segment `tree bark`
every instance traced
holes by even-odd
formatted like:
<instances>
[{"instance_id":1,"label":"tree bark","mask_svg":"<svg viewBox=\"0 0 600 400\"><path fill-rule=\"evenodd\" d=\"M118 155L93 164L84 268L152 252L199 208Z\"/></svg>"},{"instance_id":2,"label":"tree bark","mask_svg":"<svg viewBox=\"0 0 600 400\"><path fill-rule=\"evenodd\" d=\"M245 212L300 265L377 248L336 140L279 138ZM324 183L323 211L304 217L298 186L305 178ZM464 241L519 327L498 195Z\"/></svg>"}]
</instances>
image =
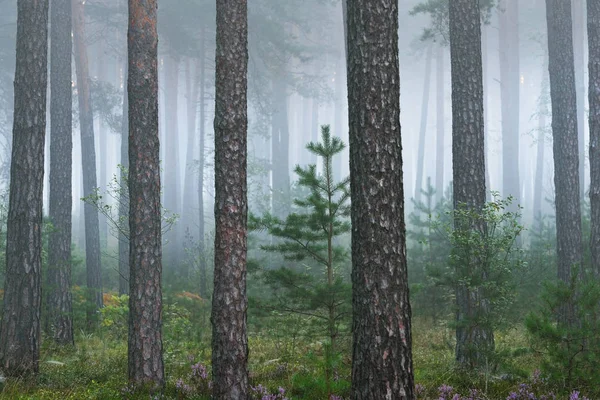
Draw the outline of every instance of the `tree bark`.
<instances>
[{"instance_id":1,"label":"tree bark","mask_svg":"<svg viewBox=\"0 0 600 400\"><path fill-rule=\"evenodd\" d=\"M414 399L414 388L411 342L411 314L408 289L401 148L399 67L398 54L398 0L347 0L348 56L347 68L349 103L352 241L353 327L352 399Z\"/></svg>"},{"instance_id":2,"label":"tree bark","mask_svg":"<svg viewBox=\"0 0 600 400\"><path fill-rule=\"evenodd\" d=\"M425 72L421 112L421 117L419 135L418 155L417 158L417 170L415 188L415 199L417 203L421 201L421 193L424 173L425 143L427 127L430 86L431 69L432 49L432 45L429 45L426 56L425 65Z\"/></svg>"},{"instance_id":3,"label":"tree bark","mask_svg":"<svg viewBox=\"0 0 600 400\"><path fill-rule=\"evenodd\" d=\"M600 275L600 2L596 1L587 1L587 21L589 65L589 129L590 137L589 154L591 175L590 189L589 193L590 197L591 211L591 235L590 244L592 260L592 267L597 276Z\"/></svg>"},{"instance_id":4,"label":"tree bark","mask_svg":"<svg viewBox=\"0 0 600 400\"><path fill-rule=\"evenodd\" d=\"M41 262L42 244L41 239L43 196L44 154L46 115L48 28L48 1L18 0L17 5L17 45L14 87L14 110L9 207L7 225L6 270L2 321L0 327L0 365L3 373L8 376L15 376L38 372L39 364L41 294Z\"/></svg>"},{"instance_id":5,"label":"tree bark","mask_svg":"<svg viewBox=\"0 0 600 400\"><path fill-rule=\"evenodd\" d=\"M453 197L455 210L464 208L480 211L486 202L486 183L484 145L483 75L482 64L480 10L478 0L453 0L450 4L450 39L452 86L452 143L453 165ZM487 353L493 349L494 345L493 331L488 327L474 324L473 320L479 315L486 313L487 303L480 289L474 290L459 282L456 285L456 361L464 367L476 367L484 365ZM474 255L466 255L459 263L474 271L483 269ZM473 226L456 225L455 229L468 230L477 229L484 233L485 228L481 221L474 221ZM468 253L458 248L458 254Z\"/></svg>"},{"instance_id":6,"label":"tree bark","mask_svg":"<svg viewBox=\"0 0 600 400\"><path fill-rule=\"evenodd\" d=\"M72 309L71 276L72 197L72 95L71 72L72 48L72 13L70 0L55 0L51 7L51 86L50 123L51 129L49 193L49 218L53 225L48 237L48 258L47 285L48 289L47 304L49 332L56 343L63 345L74 345Z\"/></svg>"},{"instance_id":7,"label":"tree bark","mask_svg":"<svg viewBox=\"0 0 600 400\"><path fill-rule=\"evenodd\" d=\"M500 11L499 18L500 31L499 35L501 91L502 140L503 183L502 188L504 197L512 196L514 200L510 207L510 211L517 211L520 200L519 147L520 136L519 131L519 115L520 109L519 105L520 93L519 50L519 33L518 0L502 0L499 4Z\"/></svg>"},{"instance_id":8,"label":"tree bark","mask_svg":"<svg viewBox=\"0 0 600 400\"><path fill-rule=\"evenodd\" d=\"M161 285L162 261L160 182L160 171L158 121L158 90L157 47L158 39L156 26L157 0L129 0L128 62L129 142L129 147L130 239L130 276L128 362L129 380L135 384L161 388L164 384L164 367L162 355L162 292Z\"/></svg>"},{"instance_id":9,"label":"tree bark","mask_svg":"<svg viewBox=\"0 0 600 400\"><path fill-rule=\"evenodd\" d=\"M215 97L215 226L214 285L211 322L213 327L212 350L213 384L213 398L227 400L246 399L248 395L248 367L246 268L247 246L247 183L246 179L247 151L247 111L248 25L246 0L217 0L216 74Z\"/></svg>"},{"instance_id":10,"label":"tree bark","mask_svg":"<svg viewBox=\"0 0 600 400\"><path fill-rule=\"evenodd\" d=\"M570 2L559 0L546 0L546 9L548 32L550 90L552 107L552 120L556 217L557 250L558 256L558 278L569 283L572 267L582 266L583 254L580 199L579 158L576 96ZM573 319L572 310L561 310L559 317L560 322L569 323Z\"/></svg>"},{"instance_id":11,"label":"tree bark","mask_svg":"<svg viewBox=\"0 0 600 400\"><path fill-rule=\"evenodd\" d=\"M444 110L445 102L444 64L444 47L438 44L436 58L436 83L437 87L436 92L436 189L436 201L439 203L444 196L444 192L445 188L444 183L444 162L445 152L444 148L445 132L445 114Z\"/></svg>"},{"instance_id":12,"label":"tree bark","mask_svg":"<svg viewBox=\"0 0 600 400\"><path fill-rule=\"evenodd\" d=\"M85 198L93 193L97 186L96 171L96 158L94 138L93 116L90 87L87 50L85 40L84 0L72 0L73 30L78 98L82 153L83 186ZM99 224L98 213L93 205L86 203L84 208L87 284L88 296L87 319L88 329L97 323L99 310L103 305L100 248Z\"/></svg>"}]
</instances>

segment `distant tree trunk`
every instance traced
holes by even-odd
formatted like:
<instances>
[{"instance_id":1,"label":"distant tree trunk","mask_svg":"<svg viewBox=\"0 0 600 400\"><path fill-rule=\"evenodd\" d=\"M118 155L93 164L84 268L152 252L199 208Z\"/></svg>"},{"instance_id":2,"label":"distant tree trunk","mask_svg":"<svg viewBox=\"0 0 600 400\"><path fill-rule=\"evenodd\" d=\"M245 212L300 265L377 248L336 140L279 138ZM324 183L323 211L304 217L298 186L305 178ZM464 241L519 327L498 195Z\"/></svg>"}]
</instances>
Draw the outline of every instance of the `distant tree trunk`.
<instances>
[{"instance_id":1,"label":"distant tree trunk","mask_svg":"<svg viewBox=\"0 0 600 400\"><path fill-rule=\"evenodd\" d=\"M213 399L244 400L248 397L248 367L246 268L247 246L247 183L246 179L247 149L247 64L248 60L247 37L247 4L245 0L217 0L217 17L215 103L215 232L214 285L211 320L213 327L212 345Z\"/></svg>"},{"instance_id":2,"label":"distant tree trunk","mask_svg":"<svg viewBox=\"0 0 600 400\"><path fill-rule=\"evenodd\" d=\"M48 332L57 344L66 345L74 345L72 309L71 276L72 194L72 89L71 80L72 40L71 34L72 22L71 0L54 0L51 7L51 103L50 107L51 129L49 196L49 216L54 229L49 232L47 281L48 285L47 306L49 327Z\"/></svg>"},{"instance_id":3,"label":"distant tree trunk","mask_svg":"<svg viewBox=\"0 0 600 400\"><path fill-rule=\"evenodd\" d=\"M165 59L165 73L166 77L165 96L166 105L165 110L166 131L165 132L165 149L164 172L164 198L165 208L171 213L181 214L180 196L179 149L178 103L179 91L179 59L172 58L175 56L167 56ZM181 248L180 235L180 224L174 226L166 235L169 243L166 245L165 254L165 260L166 267L169 272L177 271L179 259L178 255Z\"/></svg>"},{"instance_id":4,"label":"distant tree trunk","mask_svg":"<svg viewBox=\"0 0 600 400\"><path fill-rule=\"evenodd\" d=\"M196 203L197 197L196 180L193 178L196 173L194 166L194 151L196 147L195 143L197 110L199 77L195 67L196 61L188 59L186 63L186 94L187 102L186 106L187 118L187 126L188 134L186 148L185 169L183 195L182 221L184 230L193 238L196 234L194 226L195 214L197 207ZM181 264L181 274L184 279L189 278L189 266L187 262Z\"/></svg>"},{"instance_id":5,"label":"distant tree trunk","mask_svg":"<svg viewBox=\"0 0 600 400\"><path fill-rule=\"evenodd\" d=\"M274 112L272 118L272 187L273 195L272 206L274 215L280 217L287 215L291 206L290 193L289 160L289 130L288 121L286 84L281 75L273 78L273 104Z\"/></svg>"},{"instance_id":6,"label":"distant tree trunk","mask_svg":"<svg viewBox=\"0 0 600 400\"><path fill-rule=\"evenodd\" d=\"M342 138L345 136L342 119L342 110L344 101L343 96L343 69L346 60L340 57L336 61L335 85L334 117L334 128L335 126L334 136ZM333 165L333 169L332 174L336 182L342 180L343 162L343 157L337 157L339 158Z\"/></svg>"},{"instance_id":7,"label":"distant tree trunk","mask_svg":"<svg viewBox=\"0 0 600 400\"><path fill-rule=\"evenodd\" d=\"M584 52L585 40L584 36L585 28L585 10L586 6L584 0L573 0L571 3L572 8L573 46L576 92L577 118L579 162L580 199L583 200L585 196L585 85L584 80L585 72Z\"/></svg>"},{"instance_id":8,"label":"distant tree trunk","mask_svg":"<svg viewBox=\"0 0 600 400\"><path fill-rule=\"evenodd\" d=\"M128 58L125 58L123 71L124 87L123 106L121 126L121 139L120 154L122 170L120 176L120 186L122 190L119 197L119 218L127 226L129 226L129 210L130 206L129 199L128 181L129 165L129 117L128 112L129 108L127 87L128 77ZM120 231L119 236L119 295L129 294L129 279L130 275L129 270L129 245L129 237Z\"/></svg>"},{"instance_id":9,"label":"distant tree trunk","mask_svg":"<svg viewBox=\"0 0 600 400\"><path fill-rule=\"evenodd\" d=\"M206 62L205 31L202 27L200 35L200 57L198 66L199 84L199 98L200 106L199 123L200 127L199 132L199 168L198 193L199 215L199 255L200 289L200 296L204 299L208 299L207 259L205 252L205 231L204 198L204 184L205 142L205 129L206 123L205 119L206 99L205 91L206 85L206 73L205 60Z\"/></svg>"},{"instance_id":10,"label":"distant tree trunk","mask_svg":"<svg viewBox=\"0 0 600 400\"><path fill-rule=\"evenodd\" d=\"M445 188L444 183L444 145L445 135L444 131L445 123L445 115L444 111L445 101L444 64L444 48L440 44L437 48L436 61L436 83L437 87L436 92L436 149L436 201L440 202L444 196L444 192Z\"/></svg>"},{"instance_id":11,"label":"distant tree trunk","mask_svg":"<svg viewBox=\"0 0 600 400\"><path fill-rule=\"evenodd\" d=\"M421 193L424 173L425 143L427 127L430 86L431 71L432 45L428 45L425 63L425 71L421 111L421 115L419 135L418 153L417 160L417 171L415 187L415 199L417 203L421 201Z\"/></svg>"},{"instance_id":12,"label":"distant tree trunk","mask_svg":"<svg viewBox=\"0 0 600 400\"><path fill-rule=\"evenodd\" d=\"M500 34L499 32L500 63L502 131L503 197L513 196L514 200L510 207L512 211L517 211L520 200L519 149L519 114L520 110L519 101L520 97L519 44L518 0L502 0L499 5L500 10L499 19Z\"/></svg>"},{"instance_id":13,"label":"distant tree trunk","mask_svg":"<svg viewBox=\"0 0 600 400\"><path fill-rule=\"evenodd\" d=\"M128 368L129 380L138 386L153 385L157 388L164 386L164 367L162 353L162 294L161 285L162 263L159 138L158 133L158 92L157 47L158 39L156 26L157 0L129 0L128 57L128 102L130 106L129 119L129 147L130 239L130 281L128 355Z\"/></svg>"},{"instance_id":14,"label":"distant tree trunk","mask_svg":"<svg viewBox=\"0 0 600 400\"><path fill-rule=\"evenodd\" d=\"M546 6L548 33L550 89L552 106L552 125L554 158L557 249L558 257L558 278L569 283L572 267L582 266L583 258L580 195L578 138L574 65L570 2L559 0L546 0ZM562 310L558 321L565 323L571 323L574 317L571 310Z\"/></svg>"},{"instance_id":15,"label":"distant tree trunk","mask_svg":"<svg viewBox=\"0 0 600 400\"><path fill-rule=\"evenodd\" d=\"M401 148L399 64L398 57L398 0L347 0L348 53L347 72L349 109L352 241L353 327L352 399L414 399L414 379L412 362L411 317L408 289Z\"/></svg>"},{"instance_id":16,"label":"distant tree trunk","mask_svg":"<svg viewBox=\"0 0 600 400\"><path fill-rule=\"evenodd\" d=\"M490 138L488 124L488 112L489 86L488 82L489 78L488 69L488 41L487 28L485 25L479 29L481 29L482 56L483 98L484 105L483 109L484 139L485 176L486 200L492 201L491 190L491 184L489 158L489 142Z\"/></svg>"},{"instance_id":17,"label":"distant tree trunk","mask_svg":"<svg viewBox=\"0 0 600 400\"><path fill-rule=\"evenodd\" d=\"M310 134L311 136L311 141L317 143L319 139L319 100L316 96L312 100L311 124ZM310 164L317 164L317 156L311 153L310 158Z\"/></svg>"},{"instance_id":18,"label":"distant tree trunk","mask_svg":"<svg viewBox=\"0 0 600 400\"><path fill-rule=\"evenodd\" d=\"M97 161L98 159L98 185L101 190L105 190L107 186L108 181L107 177L108 173L108 139L109 131L101 115L97 116L98 126L98 143L99 147ZM97 70L97 80L100 82L107 82L107 72L106 57L104 51L104 46L102 42L97 44L98 49ZM106 247L108 244L108 225L106 217L102 214L99 214L99 228L100 242L102 247Z\"/></svg>"},{"instance_id":19,"label":"distant tree trunk","mask_svg":"<svg viewBox=\"0 0 600 400\"><path fill-rule=\"evenodd\" d=\"M465 208L480 211L486 202L486 184L484 145L483 75L482 66L480 12L478 0L453 0L450 4L450 38L452 85L452 122L453 188L454 210ZM487 354L494 349L493 331L487 326L473 325L473 319L486 313L488 305L483 293L478 289L472 289L459 282L455 288L456 298L456 361L464 367L477 367L485 365ZM459 262L465 265L473 265L473 269L481 269L478 265L479 261L476 256L469 255ZM476 229L484 231L483 221L474 221L473 226L456 225L455 229L467 230ZM458 254L466 253L457 249Z\"/></svg>"},{"instance_id":20,"label":"distant tree trunk","mask_svg":"<svg viewBox=\"0 0 600 400\"><path fill-rule=\"evenodd\" d=\"M18 0L17 5L17 44L14 86L14 108L9 205L7 224L6 267L2 321L0 327L0 365L4 375L16 376L39 372L39 360L41 296L42 210L43 202L44 151L46 122L48 1Z\"/></svg>"},{"instance_id":21,"label":"distant tree trunk","mask_svg":"<svg viewBox=\"0 0 600 400\"><path fill-rule=\"evenodd\" d=\"M538 119L538 128L539 132L538 135L535 178L534 199L533 209L534 221L539 218L541 223L542 211L542 196L544 172L544 162L546 119L545 110L541 110Z\"/></svg>"},{"instance_id":22,"label":"distant tree trunk","mask_svg":"<svg viewBox=\"0 0 600 400\"><path fill-rule=\"evenodd\" d=\"M591 238L590 243L592 258L592 266L597 276L600 275L600 2L596 1L587 1L587 24L589 55L589 124L590 140L589 153L591 174L590 191L591 215Z\"/></svg>"},{"instance_id":23,"label":"distant tree trunk","mask_svg":"<svg viewBox=\"0 0 600 400\"><path fill-rule=\"evenodd\" d=\"M97 186L96 173L96 159L93 122L87 51L85 40L84 0L72 0L73 30L79 111L81 137L83 182L84 196L92 195ZM98 313L103 304L100 249L99 224L98 213L95 207L87 203L84 205L87 283L88 293L87 322L89 329L98 322Z\"/></svg>"}]
</instances>

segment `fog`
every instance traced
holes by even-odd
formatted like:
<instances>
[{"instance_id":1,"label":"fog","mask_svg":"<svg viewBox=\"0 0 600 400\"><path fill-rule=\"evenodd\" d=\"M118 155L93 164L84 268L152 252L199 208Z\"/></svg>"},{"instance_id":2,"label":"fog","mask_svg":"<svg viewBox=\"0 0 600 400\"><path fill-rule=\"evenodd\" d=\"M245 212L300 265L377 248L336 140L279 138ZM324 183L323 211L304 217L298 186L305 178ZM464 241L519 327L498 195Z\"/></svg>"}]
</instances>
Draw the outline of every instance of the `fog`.
<instances>
[{"instance_id":1,"label":"fog","mask_svg":"<svg viewBox=\"0 0 600 400\"><path fill-rule=\"evenodd\" d=\"M318 126L330 125L333 133L348 143L346 76L342 7L339 1L315 0L249 1L249 197L251 210L262 211L277 201L277 191L289 192L286 181L294 182L294 166L316 161L304 148L308 141L318 139ZM203 210L206 236L212 229L214 52L215 46L214 1L165 1L159 2L159 91L163 202L165 208L181 217L169 237L176 257L183 257L183 249L174 250L187 239L197 242L200 231L198 195L199 173L203 173ZM544 131L540 131L540 110L549 108L548 86L542 84L547 75L546 27L544 1L520 2L518 21L509 21L510 29L518 29L519 84L518 111L518 193L508 193L503 186L503 157L501 89L502 85L500 16L505 12L494 5L481 28L484 72L486 162L489 179L487 190L499 192L502 197L513 195L523 208L523 219L526 224L533 222L536 173L541 174L543 214L553 214L553 167L549 117ZM419 1L400 1L399 24L402 141L406 215L413 210L412 198L430 182L434 186L441 181L444 186L434 188L439 192L447 190L452 174L450 63L448 42L438 34L439 28L428 13L410 13ZM97 175L99 189L108 205L117 203L105 193L120 164L121 126L126 39L125 3L114 0L88 0L85 4L85 40L92 90ZM3 188L6 192L9 169L16 20L15 1L2 0L0 4L0 126ZM73 205L74 244L83 247L81 145L76 104L77 86L73 67L74 110L73 149ZM103 217L101 223L101 242L110 249L118 240ZM335 166L336 176L347 176L350 170L347 147ZM441 121L443 125L443 172L439 171L436 135ZM422 126L425 134L422 180L416 183L419 167L419 143ZM538 172L538 140L544 137L543 170ZM48 203L48 177L46 173L44 210ZM581 33L574 38L582 39L584 24L573 24ZM424 32L433 32L433 39L423 39ZM204 137L202 155L200 151L200 136ZM586 85L583 80L577 89L584 91ZM443 110L438 110L439 98L443 100ZM587 125L583 124L587 141ZM47 172L50 158L46 157Z\"/></svg>"}]
</instances>

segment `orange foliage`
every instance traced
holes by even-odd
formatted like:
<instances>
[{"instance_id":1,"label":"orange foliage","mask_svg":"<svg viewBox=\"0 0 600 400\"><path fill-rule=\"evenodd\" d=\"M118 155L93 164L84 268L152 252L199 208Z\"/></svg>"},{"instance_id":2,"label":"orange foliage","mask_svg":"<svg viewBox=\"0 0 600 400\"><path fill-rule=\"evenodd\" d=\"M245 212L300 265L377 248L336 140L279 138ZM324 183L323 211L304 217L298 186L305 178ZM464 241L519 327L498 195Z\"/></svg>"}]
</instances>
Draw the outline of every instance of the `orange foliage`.
<instances>
[{"instance_id":1,"label":"orange foliage","mask_svg":"<svg viewBox=\"0 0 600 400\"><path fill-rule=\"evenodd\" d=\"M181 292L176 295L179 298L186 298L195 301L203 301L203 299L197 294L186 291Z\"/></svg>"}]
</instances>

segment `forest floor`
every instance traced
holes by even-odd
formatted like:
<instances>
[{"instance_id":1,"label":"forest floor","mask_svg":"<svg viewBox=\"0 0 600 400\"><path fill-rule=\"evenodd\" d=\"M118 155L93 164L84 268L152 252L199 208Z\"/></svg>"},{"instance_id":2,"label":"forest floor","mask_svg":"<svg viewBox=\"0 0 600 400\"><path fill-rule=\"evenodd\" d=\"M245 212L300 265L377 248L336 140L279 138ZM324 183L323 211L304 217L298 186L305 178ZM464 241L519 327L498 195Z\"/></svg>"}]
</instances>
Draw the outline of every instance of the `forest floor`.
<instances>
[{"instance_id":1,"label":"forest floor","mask_svg":"<svg viewBox=\"0 0 600 400\"><path fill-rule=\"evenodd\" d=\"M124 334L119 338L114 337L119 330L114 324L93 334L81 333L76 337L76 348L62 349L45 346L42 351L40 374L35 378L5 381L0 399L155 399L209 399L209 375L204 368L210 363L210 342L207 335L190 338L171 325L164 328L176 329L164 335L164 354L167 384L163 395L133 394L127 384L127 349ZM541 363L541 356L531 351L524 329L516 328L496 334L497 350L504 355L500 364L490 370L502 371L474 375L459 373L453 368L453 331L416 319L413 329L413 350L415 374L420 399L526 399L541 399L555 388L536 377L534 372ZM309 341L292 333L282 337L279 329L271 331L263 327L260 336L250 333L250 377L255 399L327 399L327 384L325 379L324 346L318 341ZM343 355L332 361L334 372L330 384L332 399L349 399L350 377L350 340L346 337L340 344ZM468 395L471 388L477 388L480 397ZM566 393L556 399L570 399ZM267 392L274 397L263 397ZM465 397L452 397L459 393ZM280 395L280 387L286 392Z\"/></svg>"}]
</instances>

